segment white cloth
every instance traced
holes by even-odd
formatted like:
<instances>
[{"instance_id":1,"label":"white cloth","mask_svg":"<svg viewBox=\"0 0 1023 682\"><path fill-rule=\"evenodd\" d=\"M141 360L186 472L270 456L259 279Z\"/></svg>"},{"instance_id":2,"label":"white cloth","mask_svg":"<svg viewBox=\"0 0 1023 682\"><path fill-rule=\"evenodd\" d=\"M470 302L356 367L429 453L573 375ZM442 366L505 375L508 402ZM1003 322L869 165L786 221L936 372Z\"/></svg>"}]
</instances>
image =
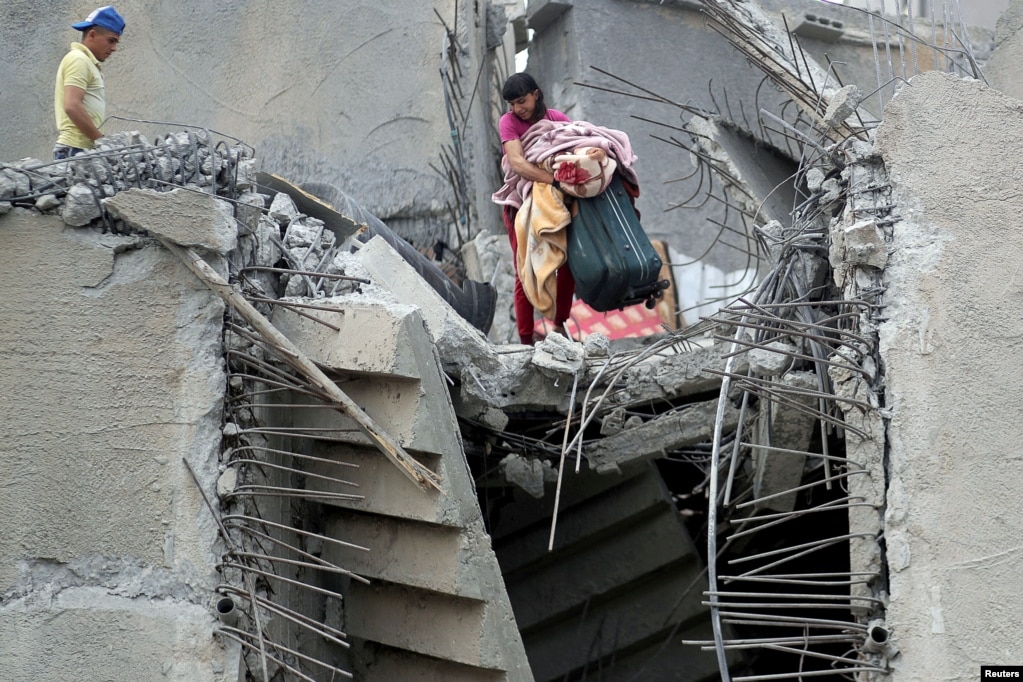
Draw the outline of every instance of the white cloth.
<instances>
[{"instance_id":1,"label":"white cloth","mask_svg":"<svg viewBox=\"0 0 1023 682\"><path fill-rule=\"evenodd\" d=\"M604 191L610 183L617 166L616 160L606 155L601 161L594 160L588 153L594 147L581 147L568 154L561 154L554 156L551 165L555 179L564 192L578 198L590 198Z\"/></svg>"}]
</instances>

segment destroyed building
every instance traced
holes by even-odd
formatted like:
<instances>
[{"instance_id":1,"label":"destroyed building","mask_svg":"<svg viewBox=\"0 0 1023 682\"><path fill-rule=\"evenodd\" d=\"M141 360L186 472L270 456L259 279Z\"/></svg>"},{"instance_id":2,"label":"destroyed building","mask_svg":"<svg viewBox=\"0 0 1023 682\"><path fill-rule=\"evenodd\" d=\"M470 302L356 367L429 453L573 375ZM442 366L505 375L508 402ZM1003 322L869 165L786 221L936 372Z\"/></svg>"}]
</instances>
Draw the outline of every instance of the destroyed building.
<instances>
[{"instance_id":1,"label":"destroyed building","mask_svg":"<svg viewBox=\"0 0 1023 682\"><path fill-rule=\"evenodd\" d=\"M557 680L978 679L983 666L1019 666L1021 603L1015 389L1018 384L1017 243L1020 116L1017 67L1023 1L1013 0L993 30L970 25L959 2L930 3L927 20L902 0L860 9L810 1L685 0L355 4L341 15L326 3L281 17L251 3L126 5L125 48L108 67L115 131L98 150L66 162L48 162L48 87L64 42L52 37L78 16L67 7L16 3L0 11L28 42L0 82L13 113L0 139L0 270L6 286L0 330L4 404L0 619L4 680ZM625 338L578 323L577 342L553 334L533 347L511 343L508 245L489 194L499 182L494 125L502 106L495 90L529 40L529 67L562 110L631 132L641 161L643 223L670 257L672 311L653 334ZM608 24L644 36L646 51L619 51L605 36ZM675 64L680 39L705 58ZM195 24L207 40L181 42L179 27ZM284 36L288 47L265 59L267 39Z\"/></svg>"}]
</instances>

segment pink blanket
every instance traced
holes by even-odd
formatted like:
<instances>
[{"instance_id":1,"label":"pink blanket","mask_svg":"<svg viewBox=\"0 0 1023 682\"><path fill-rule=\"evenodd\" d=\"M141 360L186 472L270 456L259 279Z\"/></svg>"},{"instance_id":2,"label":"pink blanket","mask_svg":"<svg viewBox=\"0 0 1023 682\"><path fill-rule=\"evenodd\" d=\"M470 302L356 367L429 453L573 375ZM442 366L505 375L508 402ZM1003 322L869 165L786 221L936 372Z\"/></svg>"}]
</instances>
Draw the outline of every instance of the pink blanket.
<instances>
[{"instance_id":1,"label":"pink blanket","mask_svg":"<svg viewBox=\"0 0 1023 682\"><path fill-rule=\"evenodd\" d=\"M533 125L521 139L525 159L531 163L542 165L550 170L550 163L555 155L572 152L581 147L597 147L601 149L617 162L619 171L624 179L638 185L638 179L632 167L636 159L627 135L623 132L595 125L584 121L565 122L544 120ZM507 162L507 158L503 156L504 185L491 196L495 203L520 208L525 198L529 195L533 183L513 172Z\"/></svg>"}]
</instances>

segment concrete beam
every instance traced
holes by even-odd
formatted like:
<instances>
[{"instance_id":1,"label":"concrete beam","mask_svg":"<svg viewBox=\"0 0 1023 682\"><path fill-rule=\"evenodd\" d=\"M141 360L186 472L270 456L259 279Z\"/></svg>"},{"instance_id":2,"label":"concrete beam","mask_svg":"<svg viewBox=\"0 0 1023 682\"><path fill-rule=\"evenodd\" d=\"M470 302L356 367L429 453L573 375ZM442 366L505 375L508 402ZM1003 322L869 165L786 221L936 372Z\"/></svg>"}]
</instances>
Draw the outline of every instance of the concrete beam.
<instances>
[{"instance_id":1,"label":"concrete beam","mask_svg":"<svg viewBox=\"0 0 1023 682\"><path fill-rule=\"evenodd\" d=\"M622 466L636 461L664 456L668 452L687 446L711 441L717 416L717 400L685 407L651 419L640 425L602 439L584 448L583 454L595 470L602 473L617 471ZM729 404L723 417L724 432L735 429L738 422L738 410Z\"/></svg>"},{"instance_id":2,"label":"concrete beam","mask_svg":"<svg viewBox=\"0 0 1023 682\"><path fill-rule=\"evenodd\" d=\"M463 318L438 294L425 284L423 279L382 237L374 237L357 251L356 257L375 284L392 294L399 302L418 305L433 342L446 365L474 365L485 364L495 357L495 352L482 333Z\"/></svg>"},{"instance_id":3,"label":"concrete beam","mask_svg":"<svg viewBox=\"0 0 1023 682\"><path fill-rule=\"evenodd\" d=\"M344 297L298 301L331 310L295 309L279 306L274 309L271 319L275 326L320 365L349 375L385 377L418 381L420 377L415 350L409 343L411 331L402 327L412 324L422 325L422 320L413 306L354 305Z\"/></svg>"}]
</instances>

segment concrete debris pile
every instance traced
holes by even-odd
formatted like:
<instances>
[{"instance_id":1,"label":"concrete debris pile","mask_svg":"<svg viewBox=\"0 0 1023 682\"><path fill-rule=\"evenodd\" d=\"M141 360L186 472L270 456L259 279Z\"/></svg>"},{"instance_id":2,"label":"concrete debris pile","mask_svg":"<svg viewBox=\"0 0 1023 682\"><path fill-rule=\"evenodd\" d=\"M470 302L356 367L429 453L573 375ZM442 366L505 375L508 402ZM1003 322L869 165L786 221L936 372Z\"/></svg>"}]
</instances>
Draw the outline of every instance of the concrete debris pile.
<instances>
[{"instance_id":1,"label":"concrete debris pile","mask_svg":"<svg viewBox=\"0 0 1023 682\"><path fill-rule=\"evenodd\" d=\"M263 234L271 238L275 248L261 260L261 265L273 266L282 256L295 273L282 273L280 278L284 296L318 298L335 295L345 289L345 280L335 278L330 275L344 275L343 256L339 258L340 244L332 231L328 229L323 221L301 213L290 196L284 193L278 193L273 198L267 214L259 219L265 228ZM278 239L275 235L283 235Z\"/></svg>"},{"instance_id":2,"label":"concrete debris pile","mask_svg":"<svg viewBox=\"0 0 1023 682\"><path fill-rule=\"evenodd\" d=\"M253 186L255 165L254 150L246 145L215 140L209 131L199 129L169 133L150 142L138 131L116 133L101 139L96 148L67 160L47 162L29 158L0 167L0 213L8 212L15 205L46 213L57 214L70 226L83 227L100 218L106 220L105 229L117 233L126 231L123 225L110 220L103 211L102 200L129 188L144 188L161 191L184 187L232 199Z\"/></svg>"}]
</instances>

